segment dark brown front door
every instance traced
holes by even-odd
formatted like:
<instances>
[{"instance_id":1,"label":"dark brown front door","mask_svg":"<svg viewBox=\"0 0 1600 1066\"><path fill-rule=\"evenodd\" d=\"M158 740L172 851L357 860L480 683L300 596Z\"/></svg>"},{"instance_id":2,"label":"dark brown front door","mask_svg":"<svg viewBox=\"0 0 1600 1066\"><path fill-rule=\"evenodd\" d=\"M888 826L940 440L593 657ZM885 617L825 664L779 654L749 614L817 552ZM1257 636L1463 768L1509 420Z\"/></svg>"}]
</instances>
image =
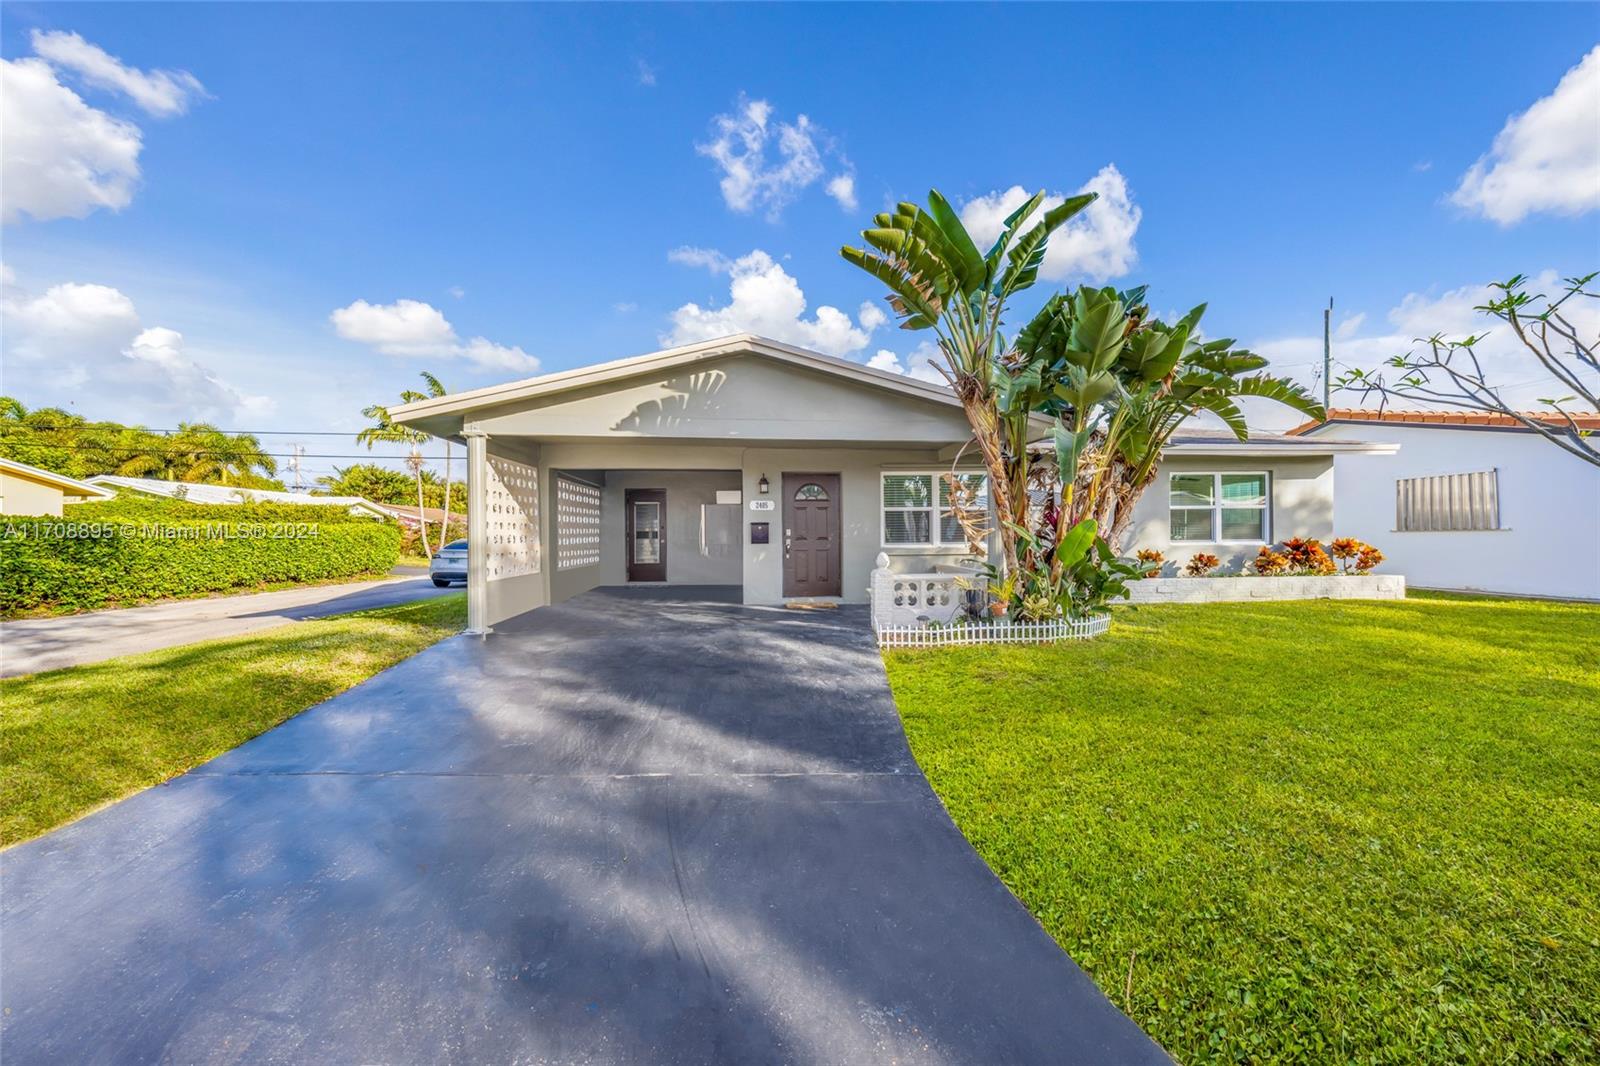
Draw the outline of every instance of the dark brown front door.
<instances>
[{"instance_id":1,"label":"dark brown front door","mask_svg":"<svg viewBox=\"0 0 1600 1066\"><path fill-rule=\"evenodd\" d=\"M663 489L627 489L625 493L627 562L627 579L631 582L666 582L667 537L666 532L666 495Z\"/></svg>"},{"instance_id":2,"label":"dark brown front door","mask_svg":"<svg viewBox=\"0 0 1600 1066\"><path fill-rule=\"evenodd\" d=\"M784 473L782 477L784 542L784 571L783 594L787 596L840 596L842 591L840 558L841 520L839 493L840 479L838 474L798 474Z\"/></svg>"}]
</instances>

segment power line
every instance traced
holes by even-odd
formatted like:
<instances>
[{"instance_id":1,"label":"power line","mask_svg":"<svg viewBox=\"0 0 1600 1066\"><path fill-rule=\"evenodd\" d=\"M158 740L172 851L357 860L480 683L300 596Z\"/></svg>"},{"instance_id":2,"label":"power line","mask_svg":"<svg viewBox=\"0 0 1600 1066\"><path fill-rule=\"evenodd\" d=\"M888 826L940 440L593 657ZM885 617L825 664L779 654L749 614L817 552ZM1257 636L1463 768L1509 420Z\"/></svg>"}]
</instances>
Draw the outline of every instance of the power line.
<instances>
[{"instance_id":1,"label":"power line","mask_svg":"<svg viewBox=\"0 0 1600 1066\"><path fill-rule=\"evenodd\" d=\"M245 458L232 451L205 449L171 448L171 449L68 444L33 441L3 441L3 447L123 453L134 455L172 455L177 456ZM285 459L302 458L357 459L372 461L407 461L411 456L395 456L371 453L279 453L252 451L250 455ZM446 457L422 455L424 461L444 462Z\"/></svg>"}]
</instances>

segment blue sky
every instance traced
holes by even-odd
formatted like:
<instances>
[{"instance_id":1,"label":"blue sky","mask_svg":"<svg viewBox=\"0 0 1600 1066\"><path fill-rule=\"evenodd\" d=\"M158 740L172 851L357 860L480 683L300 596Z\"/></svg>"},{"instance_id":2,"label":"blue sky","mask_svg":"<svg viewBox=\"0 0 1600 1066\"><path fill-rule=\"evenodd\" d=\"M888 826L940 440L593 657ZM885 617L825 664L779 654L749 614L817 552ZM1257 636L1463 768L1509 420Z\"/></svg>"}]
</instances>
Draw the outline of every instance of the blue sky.
<instances>
[{"instance_id":1,"label":"blue sky","mask_svg":"<svg viewBox=\"0 0 1600 1066\"><path fill-rule=\"evenodd\" d=\"M1209 301L1208 332L1239 337L1309 380L1320 345L1321 306L1335 297L1341 359L1367 365L1418 333L1466 327L1480 286L1515 272L1571 274L1600 268L1600 181L1599 56L1563 80L1600 42L1596 5L639 6L4 4L0 50L7 62L5 389L31 405L69 403L86 415L168 426L192 416L243 429L354 430L363 404L392 397L426 367L456 389L633 354L733 325L779 333L863 362L918 372L920 340L861 308L882 294L836 254L875 211L938 186L980 227L1014 186L1069 194L1088 184L1109 195L1052 262L1052 285L1149 282L1159 311ZM90 152L99 177L78 196L36 157Z\"/></svg>"}]
</instances>

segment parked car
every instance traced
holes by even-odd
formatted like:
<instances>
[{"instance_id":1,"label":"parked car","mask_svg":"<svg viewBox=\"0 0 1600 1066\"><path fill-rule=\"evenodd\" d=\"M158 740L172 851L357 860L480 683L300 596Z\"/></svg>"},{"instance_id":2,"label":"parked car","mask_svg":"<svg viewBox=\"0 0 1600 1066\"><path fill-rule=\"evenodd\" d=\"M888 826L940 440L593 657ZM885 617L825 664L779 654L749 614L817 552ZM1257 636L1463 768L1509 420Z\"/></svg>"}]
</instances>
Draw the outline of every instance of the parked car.
<instances>
[{"instance_id":1,"label":"parked car","mask_svg":"<svg viewBox=\"0 0 1600 1066\"><path fill-rule=\"evenodd\" d=\"M431 578L436 587L445 587L454 581L466 582L468 575L468 541L463 539L452 542L444 546L434 555L429 568Z\"/></svg>"}]
</instances>

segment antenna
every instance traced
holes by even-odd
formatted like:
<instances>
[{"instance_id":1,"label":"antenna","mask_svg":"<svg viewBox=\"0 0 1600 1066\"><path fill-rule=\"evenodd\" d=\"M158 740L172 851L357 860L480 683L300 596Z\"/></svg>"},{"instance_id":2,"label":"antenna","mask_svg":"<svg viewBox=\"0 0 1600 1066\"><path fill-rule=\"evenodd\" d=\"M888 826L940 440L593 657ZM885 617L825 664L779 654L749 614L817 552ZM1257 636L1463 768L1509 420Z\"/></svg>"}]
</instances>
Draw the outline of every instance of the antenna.
<instances>
[{"instance_id":1,"label":"antenna","mask_svg":"<svg viewBox=\"0 0 1600 1066\"><path fill-rule=\"evenodd\" d=\"M1329 297L1328 306L1324 311L1324 333L1322 379L1323 391L1323 405L1326 411L1331 402L1330 372L1331 368L1331 312L1333 308L1333 298Z\"/></svg>"}]
</instances>

